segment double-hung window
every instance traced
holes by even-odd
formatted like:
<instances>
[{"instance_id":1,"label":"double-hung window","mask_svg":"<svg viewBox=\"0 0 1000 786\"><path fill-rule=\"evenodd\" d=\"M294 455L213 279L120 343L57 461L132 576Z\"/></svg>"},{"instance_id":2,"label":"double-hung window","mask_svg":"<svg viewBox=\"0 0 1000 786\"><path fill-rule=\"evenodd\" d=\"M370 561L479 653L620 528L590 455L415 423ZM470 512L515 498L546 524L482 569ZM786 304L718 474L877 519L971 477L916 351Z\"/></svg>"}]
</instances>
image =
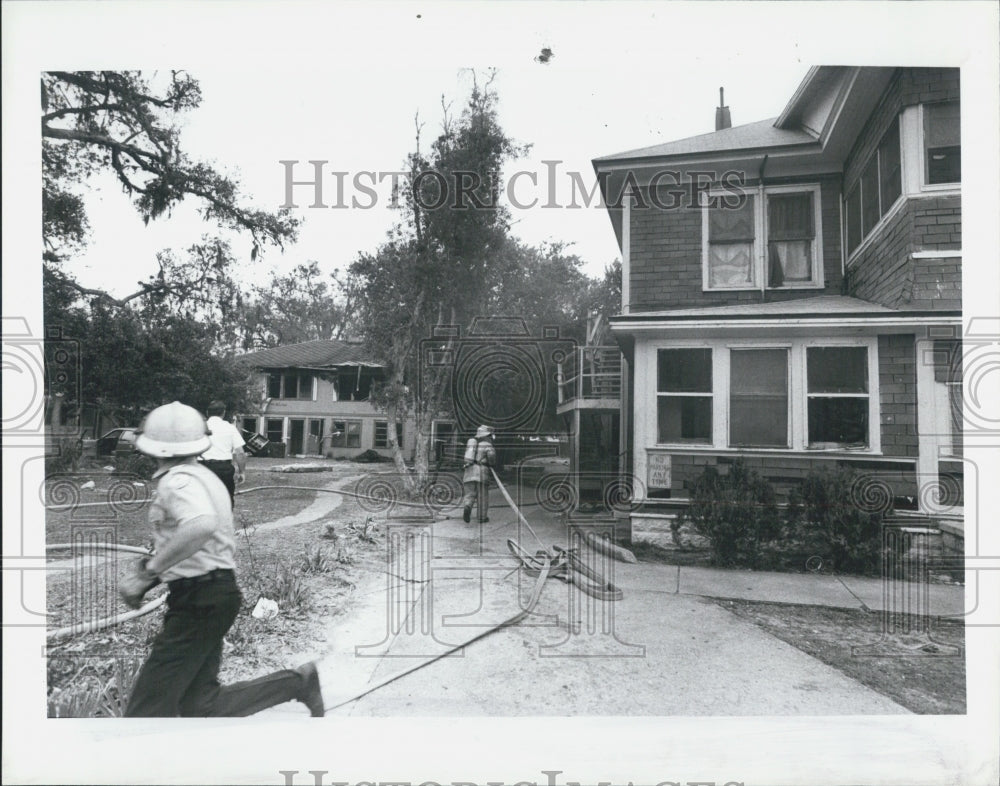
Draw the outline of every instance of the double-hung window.
<instances>
[{"instance_id":1,"label":"double-hung window","mask_svg":"<svg viewBox=\"0 0 1000 786\"><path fill-rule=\"evenodd\" d=\"M704 210L703 286L706 290L769 289L822 286L822 254L820 238L820 192L818 186L779 186L745 194L738 204L730 204L732 195L710 194Z\"/></svg>"},{"instance_id":2,"label":"double-hung window","mask_svg":"<svg viewBox=\"0 0 1000 786\"><path fill-rule=\"evenodd\" d=\"M961 179L960 106L958 101L929 104L923 106L923 147L925 184L932 185L960 183Z\"/></svg>"},{"instance_id":3,"label":"double-hung window","mask_svg":"<svg viewBox=\"0 0 1000 786\"><path fill-rule=\"evenodd\" d=\"M388 440L388 422L383 420L375 421L374 438L374 447L378 449L385 449L389 447ZM396 422L396 433L397 443L402 450L403 446L403 424Z\"/></svg>"},{"instance_id":4,"label":"double-hung window","mask_svg":"<svg viewBox=\"0 0 1000 786\"><path fill-rule=\"evenodd\" d=\"M868 355L866 347L808 347L807 352L807 391L808 445L813 448L834 447L865 447L869 445L869 406Z\"/></svg>"},{"instance_id":5,"label":"double-hung window","mask_svg":"<svg viewBox=\"0 0 1000 786\"><path fill-rule=\"evenodd\" d=\"M789 431L788 349L744 349L730 349L729 445L735 447L789 447Z\"/></svg>"},{"instance_id":6,"label":"double-hung window","mask_svg":"<svg viewBox=\"0 0 1000 786\"><path fill-rule=\"evenodd\" d=\"M655 411L655 444L741 450L881 450L876 342L873 338L825 342L795 338L777 345L749 340L706 339L700 347L656 348Z\"/></svg>"},{"instance_id":7,"label":"double-hung window","mask_svg":"<svg viewBox=\"0 0 1000 786\"><path fill-rule=\"evenodd\" d=\"M693 348L689 349L664 349L657 352L657 426L659 443L712 443L712 428L713 389L712 384L712 349Z\"/></svg>"}]
</instances>

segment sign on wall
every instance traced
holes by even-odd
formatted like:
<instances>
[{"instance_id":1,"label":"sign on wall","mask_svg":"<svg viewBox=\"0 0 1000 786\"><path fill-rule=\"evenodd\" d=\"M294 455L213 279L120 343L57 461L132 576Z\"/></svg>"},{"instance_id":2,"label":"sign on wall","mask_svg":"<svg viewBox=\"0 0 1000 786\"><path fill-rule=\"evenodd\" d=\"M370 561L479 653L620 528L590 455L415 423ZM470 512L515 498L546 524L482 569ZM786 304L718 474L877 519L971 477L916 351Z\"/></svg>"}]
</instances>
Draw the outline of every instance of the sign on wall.
<instances>
[{"instance_id":1,"label":"sign on wall","mask_svg":"<svg viewBox=\"0 0 1000 786\"><path fill-rule=\"evenodd\" d=\"M663 453L647 453L647 488L652 489L656 488L667 489L671 488L671 455Z\"/></svg>"}]
</instances>

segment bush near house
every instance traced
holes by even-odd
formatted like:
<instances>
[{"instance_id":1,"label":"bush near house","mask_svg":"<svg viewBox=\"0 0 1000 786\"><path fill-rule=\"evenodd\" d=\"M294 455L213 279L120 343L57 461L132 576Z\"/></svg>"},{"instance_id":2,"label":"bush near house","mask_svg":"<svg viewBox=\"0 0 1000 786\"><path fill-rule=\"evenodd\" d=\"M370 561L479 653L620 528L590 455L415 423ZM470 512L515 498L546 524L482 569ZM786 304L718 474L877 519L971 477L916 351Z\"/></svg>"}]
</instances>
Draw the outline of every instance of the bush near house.
<instances>
[{"instance_id":1,"label":"bush near house","mask_svg":"<svg viewBox=\"0 0 1000 786\"><path fill-rule=\"evenodd\" d=\"M864 488L864 478L848 468L808 474L800 487L790 491L785 527L787 541L796 543L832 562L833 570L844 573L877 573L881 570L882 550L882 525L884 516L892 500L887 497L885 505L879 505L876 499L868 506L859 496L859 490Z\"/></svg>"},{"instance_id":2,"label":"bush near house","mask_svg":"<svg viewBox=\"0 0 1000 786\"><path fill-rule=\"evenodd\" d=\"M781 533L781 525L774 488L754 472L750 471L741 459L730 466L728 473L722 475L716 467L707 467L695 483L691 493L691 503L682 515L684 521L690 523L697 532L709 539L713 563L721 566L763 568L766 558L765 547Z\"/></svg>"}]
</instances>

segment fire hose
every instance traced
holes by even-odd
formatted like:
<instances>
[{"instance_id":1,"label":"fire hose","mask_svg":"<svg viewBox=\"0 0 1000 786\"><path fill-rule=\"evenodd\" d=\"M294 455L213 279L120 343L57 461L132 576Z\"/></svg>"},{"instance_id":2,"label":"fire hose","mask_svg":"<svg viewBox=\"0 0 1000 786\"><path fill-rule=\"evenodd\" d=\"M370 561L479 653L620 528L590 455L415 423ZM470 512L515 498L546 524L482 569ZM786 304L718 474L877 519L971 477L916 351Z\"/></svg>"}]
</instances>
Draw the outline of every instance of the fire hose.
<instances>
[{"instance_id":1,"label":"fire hose","mask_svg":"<svg viewBox=\"0 0 1000 786\"><path fill-rule=\"evenodd\" d=\"M533 556L512 539L507 540L508 549L528 575L536 576L536 580L527 604L520 612L464 642L453 646L429 659L382 680L360 692L324 709L331 711L354 702L499 630L516 625L533 613L548 578L553 577L578 586L582 591L598 600L613 601L622 600L623 594L620 590L583 562L575 550L552 546L553 555L546 550L537 534L523 515L492 468L491 473L507 503L541 547Z\"/></svg>"},{"instance_id":2,"label":"fire hose","mask_svg":"<svg viewBox=\"0 0 1000 786\"><path fill-rule=\"evenodd\" d=\"M46 639L55 639L67 635L74 635L98 631L116 624L147 615L164 604L167 596L164 594L149 601L137 609L85 623L75 624L46 632ZM80 544L63 543L46 545L46 550L51 551L83 548L123 552L147 556L151 556L152 552L144 548L119 544L84 543Z\"/></svg>"}]
</instances>

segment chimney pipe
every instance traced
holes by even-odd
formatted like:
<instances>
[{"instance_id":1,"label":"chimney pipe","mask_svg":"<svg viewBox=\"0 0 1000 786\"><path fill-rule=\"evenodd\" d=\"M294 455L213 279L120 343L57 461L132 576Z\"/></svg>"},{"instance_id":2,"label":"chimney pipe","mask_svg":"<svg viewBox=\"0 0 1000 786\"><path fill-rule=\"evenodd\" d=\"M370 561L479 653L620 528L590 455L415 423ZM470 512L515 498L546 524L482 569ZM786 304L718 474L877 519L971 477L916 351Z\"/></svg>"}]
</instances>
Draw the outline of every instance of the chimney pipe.
<instances>
[{"instance_id":1,"label":"chimney pipe","mask_svg":"<svg viewBox=\"0 0 1000 786\"><path fill-rule=\"evenodd\" d=\"M720 105L717 107L715 117L715 130L718 131L732 127L731 117L729 107L724 104L724 89L720 86Z\"/></svg>"}]
</instances>

